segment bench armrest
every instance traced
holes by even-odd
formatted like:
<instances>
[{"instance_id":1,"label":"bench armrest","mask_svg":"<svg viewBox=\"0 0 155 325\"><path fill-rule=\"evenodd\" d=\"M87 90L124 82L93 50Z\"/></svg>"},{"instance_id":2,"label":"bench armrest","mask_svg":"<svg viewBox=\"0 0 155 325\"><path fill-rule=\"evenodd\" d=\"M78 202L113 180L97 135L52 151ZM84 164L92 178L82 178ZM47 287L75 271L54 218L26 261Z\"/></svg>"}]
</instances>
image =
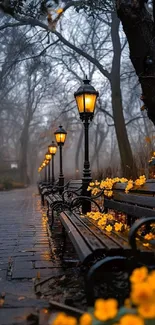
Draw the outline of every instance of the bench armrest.
<instances>
[{"instance_id":1,"label":"bench armrest","mask_svg":"<svg viewBox=\"0 0 155 325\"><path fill-rule=\"evenodd\" d=\"M85 196L78 196L72 200L70 204L70 209L73 209L82 205L84 201L88 201L92 203L98 208L99 212L102 212L102 210L98 203L96 201L89 197Z\"/></svg>"},{"instance_id":2,"label":"bench armrest","mask_svg":"<svg viewBox=\"0 0 155 325\"><path fill-rule=\"evenodd\" d=\"M154 217L142 218L140 220L136 220L132 226L129 232L129 243L131 247L133 250L137 250L137 246L136 237L138 231L143 225L147 225L145 226L152 224L150 223L155 223L155 215Z\"/></svg>"},{"instance_id":3,"label":"bench armrest","mask_svg":"<svg viewBox=\"0 0 155 325\"><path fill-rule=\"evenodd\" d=\"M74 195L78 196L82 193L78 194L78 191L82 191L81 190L82 187L81 187L78 189L74 190L68 189L64 191L63 190L62 197L63 201L65 201L65 197L66 193L68 197L70 194L76 194Z\"/></svg>"}]
</instances>

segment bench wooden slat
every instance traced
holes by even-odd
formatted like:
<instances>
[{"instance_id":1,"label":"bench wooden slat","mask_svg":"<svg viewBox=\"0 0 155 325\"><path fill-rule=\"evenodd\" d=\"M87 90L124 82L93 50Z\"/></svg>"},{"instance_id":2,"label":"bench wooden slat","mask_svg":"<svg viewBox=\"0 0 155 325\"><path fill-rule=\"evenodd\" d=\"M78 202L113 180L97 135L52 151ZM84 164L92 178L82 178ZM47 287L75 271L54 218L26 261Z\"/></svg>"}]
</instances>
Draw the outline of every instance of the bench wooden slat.
<instances>
[{"instance_id":1,"label":"bench wooden slat","mask_svg":"<svg viewBox=\"0 0 155 325\"><path fill-rule=\"evenodd\" d=\"M96 236L103 246L104 247L108 250L112 248L113 249L119 249L121 246L119 242L114 240L105 232L104 232L100 229L99 229L95 223L91 222L91 220L86 217L76 215L77 218L81 218L82 219L81 221L85 226L89 227L90 230L94 236Z\"/></svg>"},{"instance_id":2,"label":"bench wooden slat","mask_svg":"<svg viewBox=\"0 0 155 325\"><path fill-rule=\"evenodd\" d=\"M155 208L155 198L154 196L150 196L150 197L143 194L141 196L136 194L128 194L116 191L114 191L113 194L113 199L119 201L123 202L130 203L147 207Z\"/></svg>"},{"instance_id":3,"label":"bench wooden slat","mask_svg":"<svg viewBox=\"0 0 155 325\"><path fill-rule=\"evenodd\" d=\"M155 180L151 180L153 181L147 181L144 185L140 186L136 186L132 189L129 191L132 193L138 193L138 192L146 194L150 194L155 195ZM127 183L116 183L113 188L113 189L120 190L124 191L126 187Z\"/></svg>"},{"instance_id":4,"label":"bench wooden slat","mask_svg":"<svg viewBox=\"0 0 155 325\"><path fill-rule=\"evenodd\" d=\"M67 214L68 217L79 232L80 234L87 243L91 250L95 252L99 252L99 251L103 253L105 250L106 249L107 251L107 245L102 243L101 245L101 242L93 232L90 228L88 228L86 224L82 221L81 217L78 218L78 216L74 214L70 214L68 211Z\"/></svg>"},{"instance_id":5,"label":"bench wooden slat","mask_svg":"<svg viewBox=\"0 0 155 325\"><path fill-rule=\"evenodd\" d=\"M104 207L108 207L110 209L117 210L115 211L120 211L129 215L134 216L137 218L146 217L155 216L155 210L143 207L140 207L132 204L126 203L122 203L115 201L112 199L106 199L105 197L104 202Z\"/></svg>"},{"instance_id":6,"label":"bench wooden slat","mask_svg":"<svg viewBox=\"0 0 155 325\"><path fill-rule=\"evenodd\" d=\"M68 235L73 243L78 255L80 258L81 262L85 262L86 260L91 259L93 254L91 250L88 246L85 241L81 236L68 217L65 213L66 212L61 212L63 213L60 213L59 217L66 230L68 234Z\"/></svg>"}]
</instances>

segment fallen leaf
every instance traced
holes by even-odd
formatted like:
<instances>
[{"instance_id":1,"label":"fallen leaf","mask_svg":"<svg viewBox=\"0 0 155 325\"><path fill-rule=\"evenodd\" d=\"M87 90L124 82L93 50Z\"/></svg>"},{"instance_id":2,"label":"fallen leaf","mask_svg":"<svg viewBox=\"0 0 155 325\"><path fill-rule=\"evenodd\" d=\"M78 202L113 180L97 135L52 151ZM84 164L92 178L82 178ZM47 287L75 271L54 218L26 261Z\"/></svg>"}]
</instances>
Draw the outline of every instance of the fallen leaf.
<instances>
[{"instance_id":1,"label":"fallen leaf","mask_svg":"<svg viewBox=\"0 0 155 325\"><path fill-rule=\"evenodd\" d=\"M17 299L20 301L26 299L24 298L26 297L22 296Z\"/></svg>"}]
</instances>

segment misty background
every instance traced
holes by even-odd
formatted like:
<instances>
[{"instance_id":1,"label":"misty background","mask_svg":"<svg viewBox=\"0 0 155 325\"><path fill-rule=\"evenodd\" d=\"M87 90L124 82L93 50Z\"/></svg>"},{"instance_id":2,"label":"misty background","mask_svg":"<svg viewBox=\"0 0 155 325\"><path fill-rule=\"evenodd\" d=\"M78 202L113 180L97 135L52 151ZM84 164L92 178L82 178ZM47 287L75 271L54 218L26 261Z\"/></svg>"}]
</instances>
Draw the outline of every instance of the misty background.
<instances>
[{"instance_id":1,"label":"misty background","mask_svg":"<svg viewBox=\"0 0 155 325\"><path fill-rule=\"evenodd\" d=\"M48 146L54 138L54 132L61 123L67 132L67 138L63 150L63 158L64 174L66 178L81 178L82 174L84 154L83 129L74 98L74 93L87 75L95 89L99 91L99 95L94 118L90 126L90 161L93 177L99 179L108 176L134 176L144 174L148 175L148 162L154 150L154 141L155 137L153 124L149 121L145 110L140 110L143 104L140 98L141 94L139 83L129 58L128 45L119 20L114 12L104 12L93 17L81 9L79 13L71 7L63 15L57 26L58 32L73 45L72 49L65 45L57 36L39 27L19 26L11 28L0 29L0 183L9 178L23 184L34 183L38 180L38 167L42 162ZM1 26L13 19L0 13ZM59 153L57 152L55 159L56 177L59 173ZM131 167L134 166L134 173ZM46 17L42 17L43 22Z\"/></svg>"}]
</instances>

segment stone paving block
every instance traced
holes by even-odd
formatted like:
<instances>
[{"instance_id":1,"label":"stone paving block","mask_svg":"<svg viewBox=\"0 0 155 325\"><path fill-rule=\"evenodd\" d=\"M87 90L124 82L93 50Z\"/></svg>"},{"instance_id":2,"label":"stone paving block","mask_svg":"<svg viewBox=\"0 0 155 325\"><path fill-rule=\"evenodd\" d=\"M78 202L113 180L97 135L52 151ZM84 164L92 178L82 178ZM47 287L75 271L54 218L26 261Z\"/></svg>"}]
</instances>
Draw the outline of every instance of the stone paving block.
<instances>
[{"instance_id":1,"label":"stone paving block","mask_svg":"<svg viewBox=\"0 0 155 325\"><path fill-rule=\"evenodd\" d=\"M12 279L31 279L36 277L37 273L38 272L34 269L28 268L24 268L26 269L20 268L22 269L15 269L13 270Z\"/></svg>"},{"instance_id":2,"label":"stone paving block","mask_svg":"<svg viewBox=\"0 0 155 325\"><path fill-rule=\"evenodd\" d=\"M8 268L8 263L0 263L0 271L5 270L9 269Z\"/></svg>"},{"instance_id":3,"label":"stone paving block","mask_svg":"<svg viewBox=\"0 0 155 325\"><path fill-rule=\"evenodd\" d=\"M33 268L33 263L30 261L24 261L26 260L22 261L16 261L16 259L13 266L14 270L23 269L28 269L26 268L31 269Z\"/></svg>"},{"instance_id":4,"label":"stone paving block","mask_svg":"<svg viewBox=\"0 0 155 325\"><path fill-rule=\"evenodd\" d=\"M19 324L26 325L26 317L30 314L34 312L34 308L32 307L33 308L28 307L30 308L6 308L0 309L0 325L17 325Z\"/></svg>"},{"instance_id":5,"label":"stone paving block","mask_svg":"<svg viewBox=\"0 0 155 325\"><path fill-rule=\"evenodd\" d=\"M34 258L39 261L40 260L46 261L50 261L51 259L51 253L49 254L50 253L46 254L47 253L43 254L39 253L41 254L39 254L38 252L34 254L33 258Z\"/></svg>"},{"instance_id":6,"label":"stone paving block","mask_svg":"<svg viewBox=\"0 0 155 325\"><path fill-rule=\"evenodd\" d=\"M14 280L10 281L5 281L0 282L0 292L3 292L11 294L15 294L15 293L20 296L26 296L31 298L35 298L35 294L33 288L34 290L34 282L31 280L20 280L20 282L17 280Z\"/></svg>"},{"instance_id":7,"label":"stone paving block","mask_svg":"<svg viewBox=\"0 0 155 325\"><path fill-rule=\"evenodd\" d=\"M6 280L7 272L7 270L0 270L0 281L2 281Z\"/></svg>"}]
</instances>

